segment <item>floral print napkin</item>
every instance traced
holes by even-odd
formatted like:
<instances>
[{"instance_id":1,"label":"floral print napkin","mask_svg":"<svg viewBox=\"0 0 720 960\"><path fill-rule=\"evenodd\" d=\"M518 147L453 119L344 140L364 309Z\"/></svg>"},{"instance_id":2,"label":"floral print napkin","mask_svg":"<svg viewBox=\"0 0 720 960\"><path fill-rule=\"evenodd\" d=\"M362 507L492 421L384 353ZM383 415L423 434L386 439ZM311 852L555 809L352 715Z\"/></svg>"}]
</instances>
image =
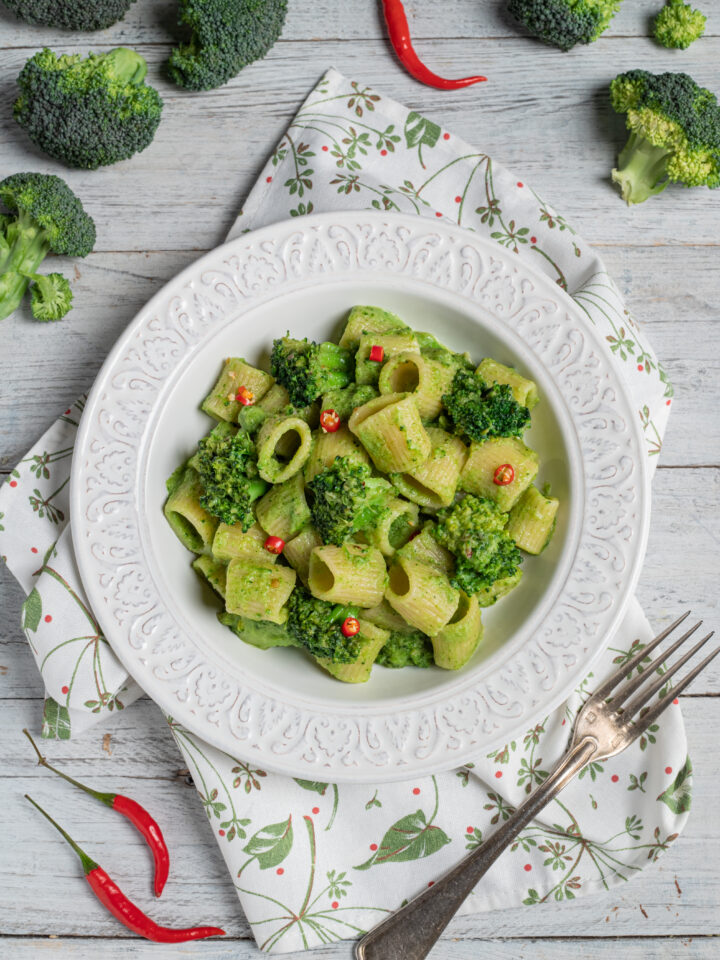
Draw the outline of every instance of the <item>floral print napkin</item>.
<instances>
[{"instance_id":1,"label":"floral print napkin","mask_svg":"<svg viewBox=\"0 0 720 960\"><path fill-rule=\"evenodd\" d=\"M483 840L542 779L565 748L577 709L602 678L649 640L653 633L638 603L633 601L614 640L594 669L563 706L518 738L452 772L391 784L340 784L293 779L254 767L216 750L168 717L260 948L285 953L361 934L423 888ZM634 398L652 464L659 450L673 392L666 375L597 255L560 215L524 182L432 120L330 70L314 89L274 151L229 236L290 217L334 209L380 209L443 218L490 237L551 276L574 297L601 334ZM617 759L591 764L523 834L468 898L464 912L569 900L619 884L656 859L682 831L690 805L691 769L679 707ZM83 407L82 399L66 411L17 466L0 490L0 552L27 593L21 622L47 689L42 731L44 737L66 739L130 705L141 693L113 655L86 600L73 557L68 514L68 485L75 433Z\"/></svg>"}]
</instances>

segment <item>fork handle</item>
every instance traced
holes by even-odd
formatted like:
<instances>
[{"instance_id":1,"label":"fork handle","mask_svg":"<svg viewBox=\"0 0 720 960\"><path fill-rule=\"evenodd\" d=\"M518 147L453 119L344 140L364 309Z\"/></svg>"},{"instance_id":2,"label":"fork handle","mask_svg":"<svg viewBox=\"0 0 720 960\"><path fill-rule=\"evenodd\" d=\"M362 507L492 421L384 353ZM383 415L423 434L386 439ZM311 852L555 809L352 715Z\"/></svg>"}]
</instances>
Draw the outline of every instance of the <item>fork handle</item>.
<instances>
[{"instance_id":1,"label":"fork handle","mask_svg":"<svg viewBox=\"0 0 720 960\"><path fill-rule=\"evenodd\" d=\"M433 885L375 927L357 943L355 952L357 960L423 960L468 895L505 849L518 835L588 762L598 748L597 742L591 738L586 738L570 748L551 771L546 779L515 811L491 837L467 856Z\"/></svg>"}]
</instances>

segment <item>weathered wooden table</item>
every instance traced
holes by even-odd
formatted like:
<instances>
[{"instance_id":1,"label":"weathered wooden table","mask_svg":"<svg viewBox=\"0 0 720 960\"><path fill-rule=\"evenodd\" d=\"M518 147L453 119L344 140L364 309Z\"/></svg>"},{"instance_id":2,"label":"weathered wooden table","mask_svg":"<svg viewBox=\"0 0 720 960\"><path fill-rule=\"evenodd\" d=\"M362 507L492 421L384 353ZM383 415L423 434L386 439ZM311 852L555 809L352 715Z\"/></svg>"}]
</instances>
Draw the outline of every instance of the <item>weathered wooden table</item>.
<instances>
[{"instance_id":1,"label":"weathered wooden table","mask_svg":"<svg viewBox=\"0 0 720 960\"><path fill-rule=\"evenodd\" d=\"M57 326L36 324L23 311L0 326L0 471L6 472L64 407L86 389L115 339L142 304L179 270L221 241L269 151L319 75L329 64L428 114L520 173L598 247L668 370L679 394L654 483L653 523L639 595L655 625L666 623L688 605L719 627L718 589L720 528L720 324L718 292L720 192L671 190L633 211L624 206L607 179L618 147L624 141L623 122L609 108L606 85L616 72L633 67L685 70L709 88L720 91L720 4L705 0L709 34L686 53L664 51L647 38L648 22L662 0L627 0L605 38L565 55L519 36L499 0L411 0L408 10L420 52L438 72L453 75L482 71L491 82L456 94L431 90L414 82L397 65L386 42L377 3L342 0L292 0L283 38L267 57L221 89L200 95L188 94L164 82L160 70L175 32L172 2L138 0L123 23L92 36L70 35L25 25L0 12L0 176L26 169L60 173L77 190L98 225L97 251L71 266L76 305L70 318ZM42 793L48 777L36 767L20 730L39 725L43 692L32 657L18 625L22 594L5 571L0 576L0 851L0 956L34 960L41 956L124 958L249 958L257 955L214 840L158 709L146 700L76 742L52 745L52 754L66 770L105 790L113 786L159 811L175 861L165 894L152 911L161 922L213 921L229 931L226 941L177 948L151 945L131 937L87 895L69 850L29 810L22 797L27 789ZM591 958L719 957L720 948L720 779L720 667L714 667L682 699L695 771L693 812L684 835L660 861L626 886L602 897L460 918L450 926L436 955L451 958ZM65 171L35 150L11 119L15 77L29 55L45 44L67 53L130 44L145 56L167 106L155 144L131 161L96 172ZM146 853L132 828L89 803L77 803L69 787L63 802L63 821L83 839L129 894L147 902ZM350 958L346 942L321 951L323 957Z\"/></svg>"}]
</instances>

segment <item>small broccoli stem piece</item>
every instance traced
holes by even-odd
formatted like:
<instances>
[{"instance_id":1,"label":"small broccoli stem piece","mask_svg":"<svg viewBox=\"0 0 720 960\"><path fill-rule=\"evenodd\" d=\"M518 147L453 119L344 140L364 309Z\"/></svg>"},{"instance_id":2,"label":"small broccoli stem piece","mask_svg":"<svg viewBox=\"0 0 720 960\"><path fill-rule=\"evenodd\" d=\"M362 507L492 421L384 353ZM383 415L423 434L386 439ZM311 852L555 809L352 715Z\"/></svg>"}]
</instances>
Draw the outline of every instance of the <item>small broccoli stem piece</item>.
<instances>
[{"instance_id":1,"label":"small broccoli stem piece","mask_svg":"<svg viewBox=\"0 0 720 960\"><path fill-rule=\"evenodd\" d=\"M633 131L618 158L618 167L612 170L612 181L620 185L623 198L628 205L640 203L663 191L669 182L667 178L667 163L672 151L668 148L655 146L642 136Z\"/></svg>"},{"instance_id":2,"label":"small broccoli stem piece","mask_svg":"<svg viewBox=\"0 0 720 960\"><path fill-rule=\"evenodd\" d=\"M348 351L331 342L324 342L319 345L318 352L318 362L323 371L322 379L324 388L322 393L346 387L349 381L349 356Z\"/></svg>"},{"instance_id":3,"label":"small broccoli stem piece","mask_svg":"<svg viewBox=\"0 0 720 960\"><path fill-rule=\"evenodd\" d=\"M31 311L35 319L44 322L54 322L63 318L71 308L73 296L68 280L60 273L55 272L46 275L36 274L32 276L33 284L31 288Z\"/></svg>"},{"instance_id":4,"label":"small broccoli stem piece","mask_svg":"<svg viewBox=\"0 0 720 960\"><path fill-rule=\"evenodd\" d=\"M45 230L38 226L28 214L21 210L15 220L10 220L5 227L4 234L5 242L0 249L0 320L10 316L19 306L27 290L32 278L51 249Z\"/></svg>"}]
</instances>

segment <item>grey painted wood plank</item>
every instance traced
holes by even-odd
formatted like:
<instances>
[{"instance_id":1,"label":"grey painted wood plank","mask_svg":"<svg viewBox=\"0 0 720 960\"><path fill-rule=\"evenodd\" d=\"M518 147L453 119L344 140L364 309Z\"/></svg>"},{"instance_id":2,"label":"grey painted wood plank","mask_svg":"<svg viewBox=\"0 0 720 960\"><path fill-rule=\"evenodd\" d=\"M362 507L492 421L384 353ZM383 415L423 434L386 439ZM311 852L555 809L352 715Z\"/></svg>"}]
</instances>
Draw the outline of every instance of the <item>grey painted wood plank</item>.
<instances>
[{"instance_id":1,"label":"grey painted wood plank","mask_svg":"<svg viewBox=\"0 0 720 960\"><path fill-rule=\"evenodd\" d=\"M62 39L81 48L90 48L97 43L111 43L115 45L131 45L141 43L169 43L180 33L176 25L176 4L167 0L141 0L132 6L122 21L103 31L76 34L24 23L0 7L0 26L5 46L24 47L51 44ZM502 39L507 43L525 43L524 31L506 12L506 3L501 1L451 0L441 5L421 3L411 0L406 7L413 37L417 39L465 37ZM312 3L291 1L281 41L342 39L351 40L385 37L378 4L356 4L353 0L316 0ZM623 4L600 42L626 37L644 38L650 35L650 19L659 9L657 0L636 0ZM709 17L704 37L720 34L720 17L709 2L704 9Z\"/></svg>"},{"instance_id":2,"label":"grey painted wood plank","mask_svg":"<svg viewBox=\"0 0 720 960\"><path fill-rule=\"evenodd\" d=\"M564 939L539 940L534 938L503 940L470 938L460 940L444 940L436 950L437 954L454 960L476 960L481 955L484 960L576 960L580 953L585 960L609 960L621 955L624 960L676 960L679 954L685 960L707 960L720 954L720 944L708 937L676 938L646 937L635 939ZM103 960L125 960L129 956L142 960L173 960L180 956L191 956L200 960L257 960L261 955L252 942L232 940L226 943L221 940L194 943L191 948L145 943L136 939L108 940L87 940L62 937L53 940L34 938L12 940L0 938L4 956L13 960L35 960L39 957L90 960L102 953ZM301 953L282 954L290 960L330 960L351 960L352 944L346 942Z\"/></svg>"},{"instance_id":3,"label":"grey painted wood plank","mask_svg":"<svg viewBox=\"0 0 720 960\"><path fill-rule=\"evenodd\" d=\"M69 402L88 389L111 346L134 315L156 291L203 252L185 250L144 254L122 253L93 254L82 262L58 259L52 268L63 270L73 282L75 308L66 320L57 324L33 323L26 306L0 325L0 354L5 381L0 396L0 470L14 465ZM715 413L720 407L720 328L717 301L717 269L720 264L720 247L640 247L605 247L600 250L627 299L628 306L643 323L647 335L666 367L677 392L661 464L671 466L720 463L720 422Z\"/></svg>"},{"instance_id":4,"label":"grey painted wood plank","mask_svg":"<svg viewBox=\"0 0 720 960\"><path fill-rule=\"evenodd\" d=\"M624 123L609 107L606 87L616 70L633 66L660 70L678 66L678 59L643 40L619 39L612 41L612 54L602 42L564 56L542 45L527 42L527 49L509 51L505 41L472 39L425 42L425 53L438 71L453 73L462 64L480 64L492 81L463 91L443 92L419 85L406 74L379 40L344 42L329 40L316 48L295 40L276 46L263 62L252 65L226 87L197 96L178 90L159 78L166 47L142 47L150 64L150 75L166 98L165 115L153 145L131 160L97 171L68 171L39 153L12 119L10 107L15 94L13 81L28 51L5 50L0 75L0 170L37 169L59 173L77 190L98 225L98 250L207 249L220 243L273 147L320 73L333 63L350 76L439 119L453 133L483 149L512 170L561 211L582 235L592 242L642 244L716 243L719 191L672 189L629 211L608 179L617 150L625 141ZM708 38L682 62L703 84L720 89L720 38Z\"/></svg>"},{"instance_id":5,"label":"grey painted wood plank","mask_svg":"<svg viewBox=\"0 0 720 960\"><path fill-rule=\"evenodd\" d=\"M114 922L83 891L77 864L61 839L35 816L22 797L26 791L45 804L115 878L127 893L149 908L151 903L146 846L127 823L38 768L20 732L25 725L37 728L38 701L0 700L0 724L5 733L0 744L0 768L11 771L0 783L0 834L4 839L2 932L15 935L115 936L118 932ZM720 720L720 698L685 698L683 706L695 771L693 812L684 834L668 853L634 880L603 895L531 910L524 908L458 918L446 933L449 942L455 937L654 936L720 934L720 877L716 868L720 853L720 820L717 814L716 785L719 771L716 733ZM109 725L111 757L103 753L101 730L92 730L77 741L45 744L46 753L67 771L102 789L121 789L146 805L162 825L173 857L168 885L162 900L152 903L152 916L169 924L213 921L235 936L247 936L247 929L194 788L178 775L179 759L153 704L142 700ZM34 909L26 909L31 896Z\"/></svg>"}]
</instances>

